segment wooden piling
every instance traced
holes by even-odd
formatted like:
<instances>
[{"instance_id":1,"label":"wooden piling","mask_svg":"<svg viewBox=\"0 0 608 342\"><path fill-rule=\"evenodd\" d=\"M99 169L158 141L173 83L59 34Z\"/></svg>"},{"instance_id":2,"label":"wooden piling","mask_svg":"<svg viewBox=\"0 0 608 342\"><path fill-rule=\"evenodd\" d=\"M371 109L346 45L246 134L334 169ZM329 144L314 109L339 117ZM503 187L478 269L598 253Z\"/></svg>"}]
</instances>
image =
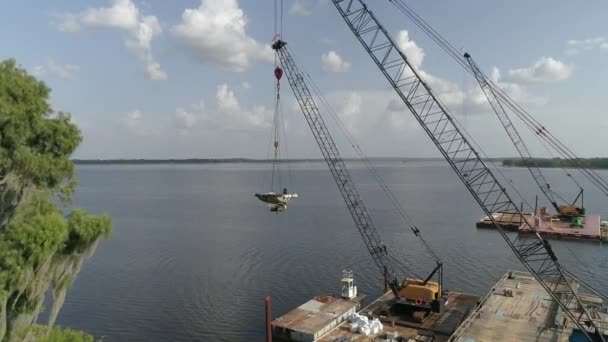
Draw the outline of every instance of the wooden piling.
<instances>
[{"instance_id":1,"label":"wooden piling","mask_svg":"<svg viewBox=\"0 0 608 342\"><path fill-rule=\"evenodd\" d=\"M272 338L271 319L271 305L270 296L266 296L265 298L265 302L266 322L266 338L267 342L272 342Z\"/></svg>"}]
</instances>

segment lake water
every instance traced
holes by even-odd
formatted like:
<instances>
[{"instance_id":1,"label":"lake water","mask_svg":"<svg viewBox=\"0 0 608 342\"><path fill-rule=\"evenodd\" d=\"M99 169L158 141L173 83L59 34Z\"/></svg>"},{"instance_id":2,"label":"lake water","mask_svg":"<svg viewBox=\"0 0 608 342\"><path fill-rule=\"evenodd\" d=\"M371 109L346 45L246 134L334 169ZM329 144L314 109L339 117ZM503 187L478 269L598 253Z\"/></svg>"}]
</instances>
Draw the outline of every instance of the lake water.
<instances>
[{"instance_id":1,"label":"lake water","mask_svg":"<svg viewBox=\"0 0 608 342\"><path fill-rule=\"evenodd\" d=\"M108 213L113 217L114 229L111 238L100 243L95 255L85 263L68 296L57 323L86 331L107 341L258 341L264 338L264 295L272 295L273 317L282 314L316 295L339 293L342 269L353 269L358 288L372 298L382 291L382 277L369 256L325 164L321 163L292 164L289 189L301 194L285 213L270 213L252 194L269 190L270 164L78 166L79 187L74 204L97 213ZM483 213L448 166L439 162L380 162L376 164L379 172L416 222L426 239L445 261L444 278L446 288L483 295L506 270L522 268L497 232L473 227ZM433 263L411 232L403 223L363 164L352 163L351 170L376 225L390 251L420 275L431 271ZM563 265L605 293L608 286L608 247L597 242L551 241ZM499 168L531 203L537 191L526 169ZM608 200L589 186L584 198L589 213L608 214ZM549 179L562 180L566 178L560 170L546 170ZM576 188L566 180L565 194L575 195Z\"/></svg>"}]
</instances>

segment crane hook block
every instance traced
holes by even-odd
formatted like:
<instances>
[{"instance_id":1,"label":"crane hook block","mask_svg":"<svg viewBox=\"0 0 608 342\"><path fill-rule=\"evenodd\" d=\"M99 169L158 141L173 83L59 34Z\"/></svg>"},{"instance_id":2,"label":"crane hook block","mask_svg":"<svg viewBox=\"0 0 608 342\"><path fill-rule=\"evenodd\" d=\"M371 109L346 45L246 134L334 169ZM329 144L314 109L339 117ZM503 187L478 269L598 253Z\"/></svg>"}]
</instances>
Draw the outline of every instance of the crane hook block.
<instances>
[{"instance_id":1,"label":"crane hook block","mask_svg":"<svg viewBox=\"0 0 608 342\"><path fill-rule=\"evenodd\" d=\"M280 80L281 79L283 74L283 70L279 67L276 67L274 71L274 74L277 80Z\"/></svg>"}]
</instances>

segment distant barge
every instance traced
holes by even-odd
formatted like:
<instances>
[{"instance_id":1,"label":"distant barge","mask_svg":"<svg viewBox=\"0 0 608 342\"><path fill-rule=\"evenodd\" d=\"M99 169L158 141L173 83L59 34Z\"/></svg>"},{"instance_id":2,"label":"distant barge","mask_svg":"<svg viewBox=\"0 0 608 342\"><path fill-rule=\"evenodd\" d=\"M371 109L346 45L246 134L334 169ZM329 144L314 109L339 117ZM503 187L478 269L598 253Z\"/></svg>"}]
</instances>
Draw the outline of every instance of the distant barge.
<instances>
[{"instance_id":1,"label":"distant barge","mask_svg":"<svg viewBox=\"0 0 608 342\"><path fill-rule=\"evenodd\" d=\"M535 227L533 228L542 235L554 238L577 239L595 240L608 241L608 223L602 221L599 215L588 215L577 218L575 222L561 219L554 215L549 215L544 211L540 210L537 214L525 213L523 215L528 224L524 223L521 216L516 213L502 212L497 212L492 214L494 220L502 226L504 230L515 231L521 234L528 234L532 232L529 226ZM476 223L476 228L495 228L494 224L490 218L486 216Z\"/></svg>"},{"instance_id":2,"label":"distant barge","mask_svg":"<svg viewBox=\"0 0 608 342\"><path fill-rule=\"evenodd\" d=\"M575 341L579 333L531 274L525 272L509 271L495 284L485 297L481 298L477 296L450 291L446 311L441 314L434 313L422 323L413 322L391 313L391 304L395 299L390 291L385 293L361 310L357 314L383 322L383 330L365 335L352 330L352 326L348 319L359 307L360 297L351 299L329 296L317 297L271 322L272 341L324 342L396 341L445 342L525 341L560 342ZM599 307L602 303L600 298L579 294L588 310ZM595 320L598 326L608 327L608 313L594 309ZM572 288L578 288L578 284L571 280Z\"/></svg>"},{"instance_id":3,"label":"distant barge","mask_svg":"<svg viewBox=\"0 0 608 342\"><path fill-rule=\"evenodd\" d=\"M521 216L517 213L503 212L496 212L491 214L496 222L500 224L505 230L517 231L524 223ZM476 225L477 228L494 228L494 222L489 218L491 217L486 216L477 222ZM532 224L534 220L534 214L530 213L523 213L523 218Z\"/></svg>"}]
</instances>

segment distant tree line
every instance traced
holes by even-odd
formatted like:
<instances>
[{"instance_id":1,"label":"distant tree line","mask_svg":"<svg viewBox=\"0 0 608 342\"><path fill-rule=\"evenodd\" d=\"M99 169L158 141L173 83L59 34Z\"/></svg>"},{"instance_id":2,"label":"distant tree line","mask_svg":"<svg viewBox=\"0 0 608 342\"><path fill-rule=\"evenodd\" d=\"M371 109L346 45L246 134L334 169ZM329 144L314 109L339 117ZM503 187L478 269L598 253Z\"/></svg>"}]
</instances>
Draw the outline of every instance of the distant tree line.
<instances>
[{"instance_id":1,"label":"distant tree line","mask_svg":"<svg viewBox=\"0 0 608 342\"><path fill-rule=\"evenodd\" d=\"M272 159L232 158L191 158L187 159L73 159L73 164L88 165L102 165L106 164L110 165L121 164L213 164L236 163L272 163L276 161ZM366 159L378 161L443 161L443 159L433 158L407 158L385 157L372 157ZM297 163L324 162L323 158L298 158L294 159L280 159L276 162ZM345 158L346 161L353 162L361 161L361 159L355 158Z\"/></svg>"},{"instance_id":2,"label":"distant tree line","mask_svg":"<svg viewBox=\"0 0 608 342\"><path fill-rule=\"evenodd\" d=\"M507 159L503 160L503 166L526 167L530 164L545 168L576 168L575 164L570 160L558 158L536 158L531 162L520 159ZM594 169L608 169L608 158L579 158L577 162L585 168Z\"/></svg>"}]
</instances>

